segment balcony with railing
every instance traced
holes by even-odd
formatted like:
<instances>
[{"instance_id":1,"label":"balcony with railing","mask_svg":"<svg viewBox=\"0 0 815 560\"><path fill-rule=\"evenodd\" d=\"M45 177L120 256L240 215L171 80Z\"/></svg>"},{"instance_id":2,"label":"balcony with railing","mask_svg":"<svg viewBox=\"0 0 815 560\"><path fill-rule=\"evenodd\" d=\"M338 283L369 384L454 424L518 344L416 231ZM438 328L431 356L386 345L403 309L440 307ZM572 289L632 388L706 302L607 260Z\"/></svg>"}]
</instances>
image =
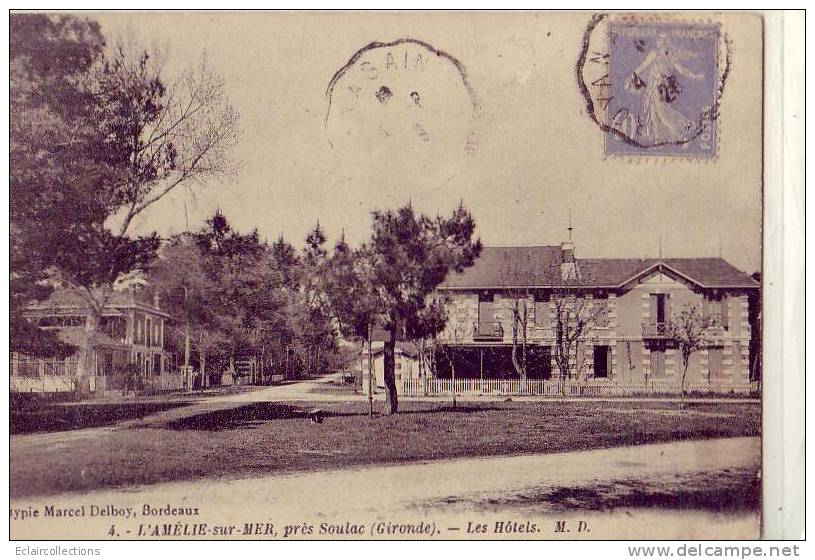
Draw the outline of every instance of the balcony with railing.
<instances>
[{"instance_id":1,"label":"balcony with railing","mask_svg":"<svg viewBox=\"0 0 815 560\"><path fill-rule=\"evenodd\" d=\"M473 327L473 341L503 341L504 331L500 321L491 321L489 322L474 322Z\"/></svg>"},{"instance_id":2,"label":"balcony with railing","mask_svg":"<svg viewBox=\"0 0 815 560\"><path fill-rule=\"evenodd\" d=\"M710 344L715 345L722 344L727 336L728 330L726 323L722 320L721 316L714 315L709 317L708 318L708 323L704 332L705 340Z\"/></svg>"},{"instance_id":3,"label":"balcony with railing","mask_svg":"<svg viewBox=\"0 0 815 560\"><path fill-rule=\"evenodd\" d=\"M671 325L669 321L655 322L644 322L642 326L642 335L644 339L667 339L671 337Z\"/></svg>"},{"instance_id":4,"label":"balcony with railing","mask_svg":"<svg viewBox=\"0 0 815 560\"><path fill-rule=\"evenodd\" d=\"M528 339L534 341L555 339L555 330L549 326L535 325L529 325L527 331L528 335Z\"/></svg>"}]
</instances>

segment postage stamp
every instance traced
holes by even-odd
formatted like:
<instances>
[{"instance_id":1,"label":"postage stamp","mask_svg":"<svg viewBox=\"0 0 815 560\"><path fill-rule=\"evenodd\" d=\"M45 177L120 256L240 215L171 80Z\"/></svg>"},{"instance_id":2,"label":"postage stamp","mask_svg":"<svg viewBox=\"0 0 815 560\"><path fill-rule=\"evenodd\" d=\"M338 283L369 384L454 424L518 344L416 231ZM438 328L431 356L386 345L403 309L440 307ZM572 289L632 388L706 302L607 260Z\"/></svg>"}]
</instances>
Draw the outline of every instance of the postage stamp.
<instances>
[{"instance_id":1,"label":"postage stamp","mask_svg":"<svg viewBox=\"0 0 815 560\"><path fill-rule=\"evenodd\" d=\"M607 18L597 15L588 29L578 67L578 78L588 102L590 115L605 133L603 150L607 156L669 156L705 159L716 157L719 140L717 126L718 106L728 72L729 61L719 24L636 17ZM724 50L726 55L722 65L719 57Z\"/></svg>"},{"instance_id":2,"label":"postage stamp","mask_svg":"<svg viewBox=\"0 0 815 560\"><path fill-rule=\"evenodd\" d=\"M623 131L623 135L606 134L606 152L610 154L635 154L650 153L686 155L709 157L715 154L716 130L713 124L713 113L717 84L717 53L719 29L716 25L658 24L650 23L641 24L624 22L610 25L608 36L609 46L609 78L612 84L612 97L606 110L613 128Z\"/></svg>"}]
</instances>

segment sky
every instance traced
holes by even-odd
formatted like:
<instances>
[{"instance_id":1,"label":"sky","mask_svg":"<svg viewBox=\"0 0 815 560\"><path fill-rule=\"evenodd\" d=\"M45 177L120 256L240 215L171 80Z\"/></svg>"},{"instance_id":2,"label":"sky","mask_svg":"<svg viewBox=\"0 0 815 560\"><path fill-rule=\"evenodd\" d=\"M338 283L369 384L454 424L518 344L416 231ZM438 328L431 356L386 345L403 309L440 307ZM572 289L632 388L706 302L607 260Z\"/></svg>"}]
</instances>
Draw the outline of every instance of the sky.
<instances>
[{"instance_id":1,"label":"sky","mask_svg":"<svg viewBox=\"0 0 815 560\"><path fill-rule=\"evenodd\" d=\"M331 240L343 233L352 244L370 236L370 211L411 203L419 212L448 213L461 201L473 212L481 239L487 246L556 244L566 240L570 212L578 257L646 257L661 254L666 257L722 256L747 273L761 268L761 25L755 16L728 14L721 23L733 46L733 62L720 109L718 158L706 162L659 158L608 158L603 155L603 132L588 118L574 72L582 36L591 15L587 13L281 13L93 13L109 41L123 36L165 51L167 75L197 61L203 52L225 83L228 96L241 116L242 136L234 154L240 170L235 177L173 192L137 219L134 231L169 234L196 228L219 207L240 231L256 228L271 241L281 234L298 246L318 219ZM436 57L426 46L410 42L366 51L342 72L327 96L332 78L358 51L373 41L388 43L408 37L446 54Z\"/></svg>"}]
</instances>

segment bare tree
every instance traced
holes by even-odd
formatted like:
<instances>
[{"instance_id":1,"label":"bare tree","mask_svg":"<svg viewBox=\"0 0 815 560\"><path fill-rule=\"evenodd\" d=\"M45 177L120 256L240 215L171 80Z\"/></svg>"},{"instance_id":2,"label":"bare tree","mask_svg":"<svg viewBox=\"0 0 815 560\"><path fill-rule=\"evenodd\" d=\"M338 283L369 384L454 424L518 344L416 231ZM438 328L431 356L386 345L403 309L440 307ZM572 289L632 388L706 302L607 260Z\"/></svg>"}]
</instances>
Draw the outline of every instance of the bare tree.
<instances>
[{"instance_id":1,"label":"bare tree","mask_svg":"<svg viewBox=\"0 0 815 560\"><path fill-rule=\"evenodd\" d=\"M451 370L452 394L452 400L453 408L457 407L456 372L455 354L453 350L457 345L464 341L467 333L467 325L463 322L455 318L447 317L447 322L441 334L432 338L432 348L441 352L450 365ZM437 362L434 358L431 363L434 367L437 367ZM439 340L440 336L444 340Z\"/></svg>"},{"instance_id":2,"label":"bare tree","mask_svg":"<svg viewBox=\"0 0 815 560\"><path fill-rule=\"evenodd\" d=\"M182 186L190 187L233 173L235 169L230 156L239 136L239 116L227 98L223 82L208 65L204 56L199 63L185 70L175 79L166 80L160 73L161 69L145 51L135 55L121 45L89 74L85 86L96 101L95 124L106 141L107 157L112 171L103 185L87 192L87 196L107 213L103 227L95 234L112 249L100 251L93 263L75 270L63 265L56 273L61 283L79 295L87 308L86 341L80 349L80 376L92 370L96 336L104 309L114 289L128 274L145 266L155 254L156 237L130 240L133 220L171 192Z\"/></svg>"},{"instance_id":3,"label":"bare tree","mask_svg":"<svg viewBox=\"0 0 815 560\"><path fill-rule=\"evenodd\" d=\"M561 390L565 396L566 382L573 377L579 378L584 368L586 359L582 352L582 345L591 334L594 329L604 325L607 317L607 302L603 300L587 298L585 291L577 280L571 283L565 283L554 291L551 299L554 305L555 349L555 359L561 383Z\"/></svg>"},{"instance_id":4,"label":"bare tree","mask_svg":"<svg viewBox=\"0 0 815 560\"><path fill-rule=\"evenodd\" d=\"M511 355L513 366L522 383L526 382L528 370L528 340L531 323L534 319L534 297L532 289L536 280L535 274L523 268L517 263L511 263L507 261L501 275L501 279L507 304L507 310L510 316L512 340L512 351Z\"/></svg>"},{"instance_id":5,"label":"bare tree","mask_svg":"<svg viewBox=\"0 0 815 560\"><path fill-rule=\"evenodd\" d=\"M669 328L670 336L675 342L681 354L683 369L681 379L681 394L684 404L686 380L690 359L694 353L707 347L707 330L712 324L711 318L707 317L699 305L686 304L678 315L673 318Z\"/></svg>"}]
</instances>

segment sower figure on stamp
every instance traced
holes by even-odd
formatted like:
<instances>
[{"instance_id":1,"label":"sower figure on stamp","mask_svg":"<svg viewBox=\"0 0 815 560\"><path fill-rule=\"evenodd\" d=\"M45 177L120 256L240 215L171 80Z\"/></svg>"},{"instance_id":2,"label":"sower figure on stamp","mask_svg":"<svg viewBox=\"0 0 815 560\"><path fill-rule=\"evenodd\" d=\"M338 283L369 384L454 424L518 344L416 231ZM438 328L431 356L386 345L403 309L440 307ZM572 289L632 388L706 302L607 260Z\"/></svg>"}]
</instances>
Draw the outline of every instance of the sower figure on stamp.
<instances>
[{"instance_id":1,"label":"sower figure on stamp","mask_svg":"<svg viewBox=\"0 0 815 560\"><path fill-rule=\"evenodd\" d=\"M703 74L694 72L683 66L682 61L696 58L697 53L673 47L666 33L661 33L656 39L656 46L626 81L625 88L630 91L638 91L642 97L637 134L642 141L653 144L684 142L690 139L695 131L696 123L671 106L681 93L681 87L677 77L678 74L699 82L705 78Z\"/></svg>"}]
</instances>

